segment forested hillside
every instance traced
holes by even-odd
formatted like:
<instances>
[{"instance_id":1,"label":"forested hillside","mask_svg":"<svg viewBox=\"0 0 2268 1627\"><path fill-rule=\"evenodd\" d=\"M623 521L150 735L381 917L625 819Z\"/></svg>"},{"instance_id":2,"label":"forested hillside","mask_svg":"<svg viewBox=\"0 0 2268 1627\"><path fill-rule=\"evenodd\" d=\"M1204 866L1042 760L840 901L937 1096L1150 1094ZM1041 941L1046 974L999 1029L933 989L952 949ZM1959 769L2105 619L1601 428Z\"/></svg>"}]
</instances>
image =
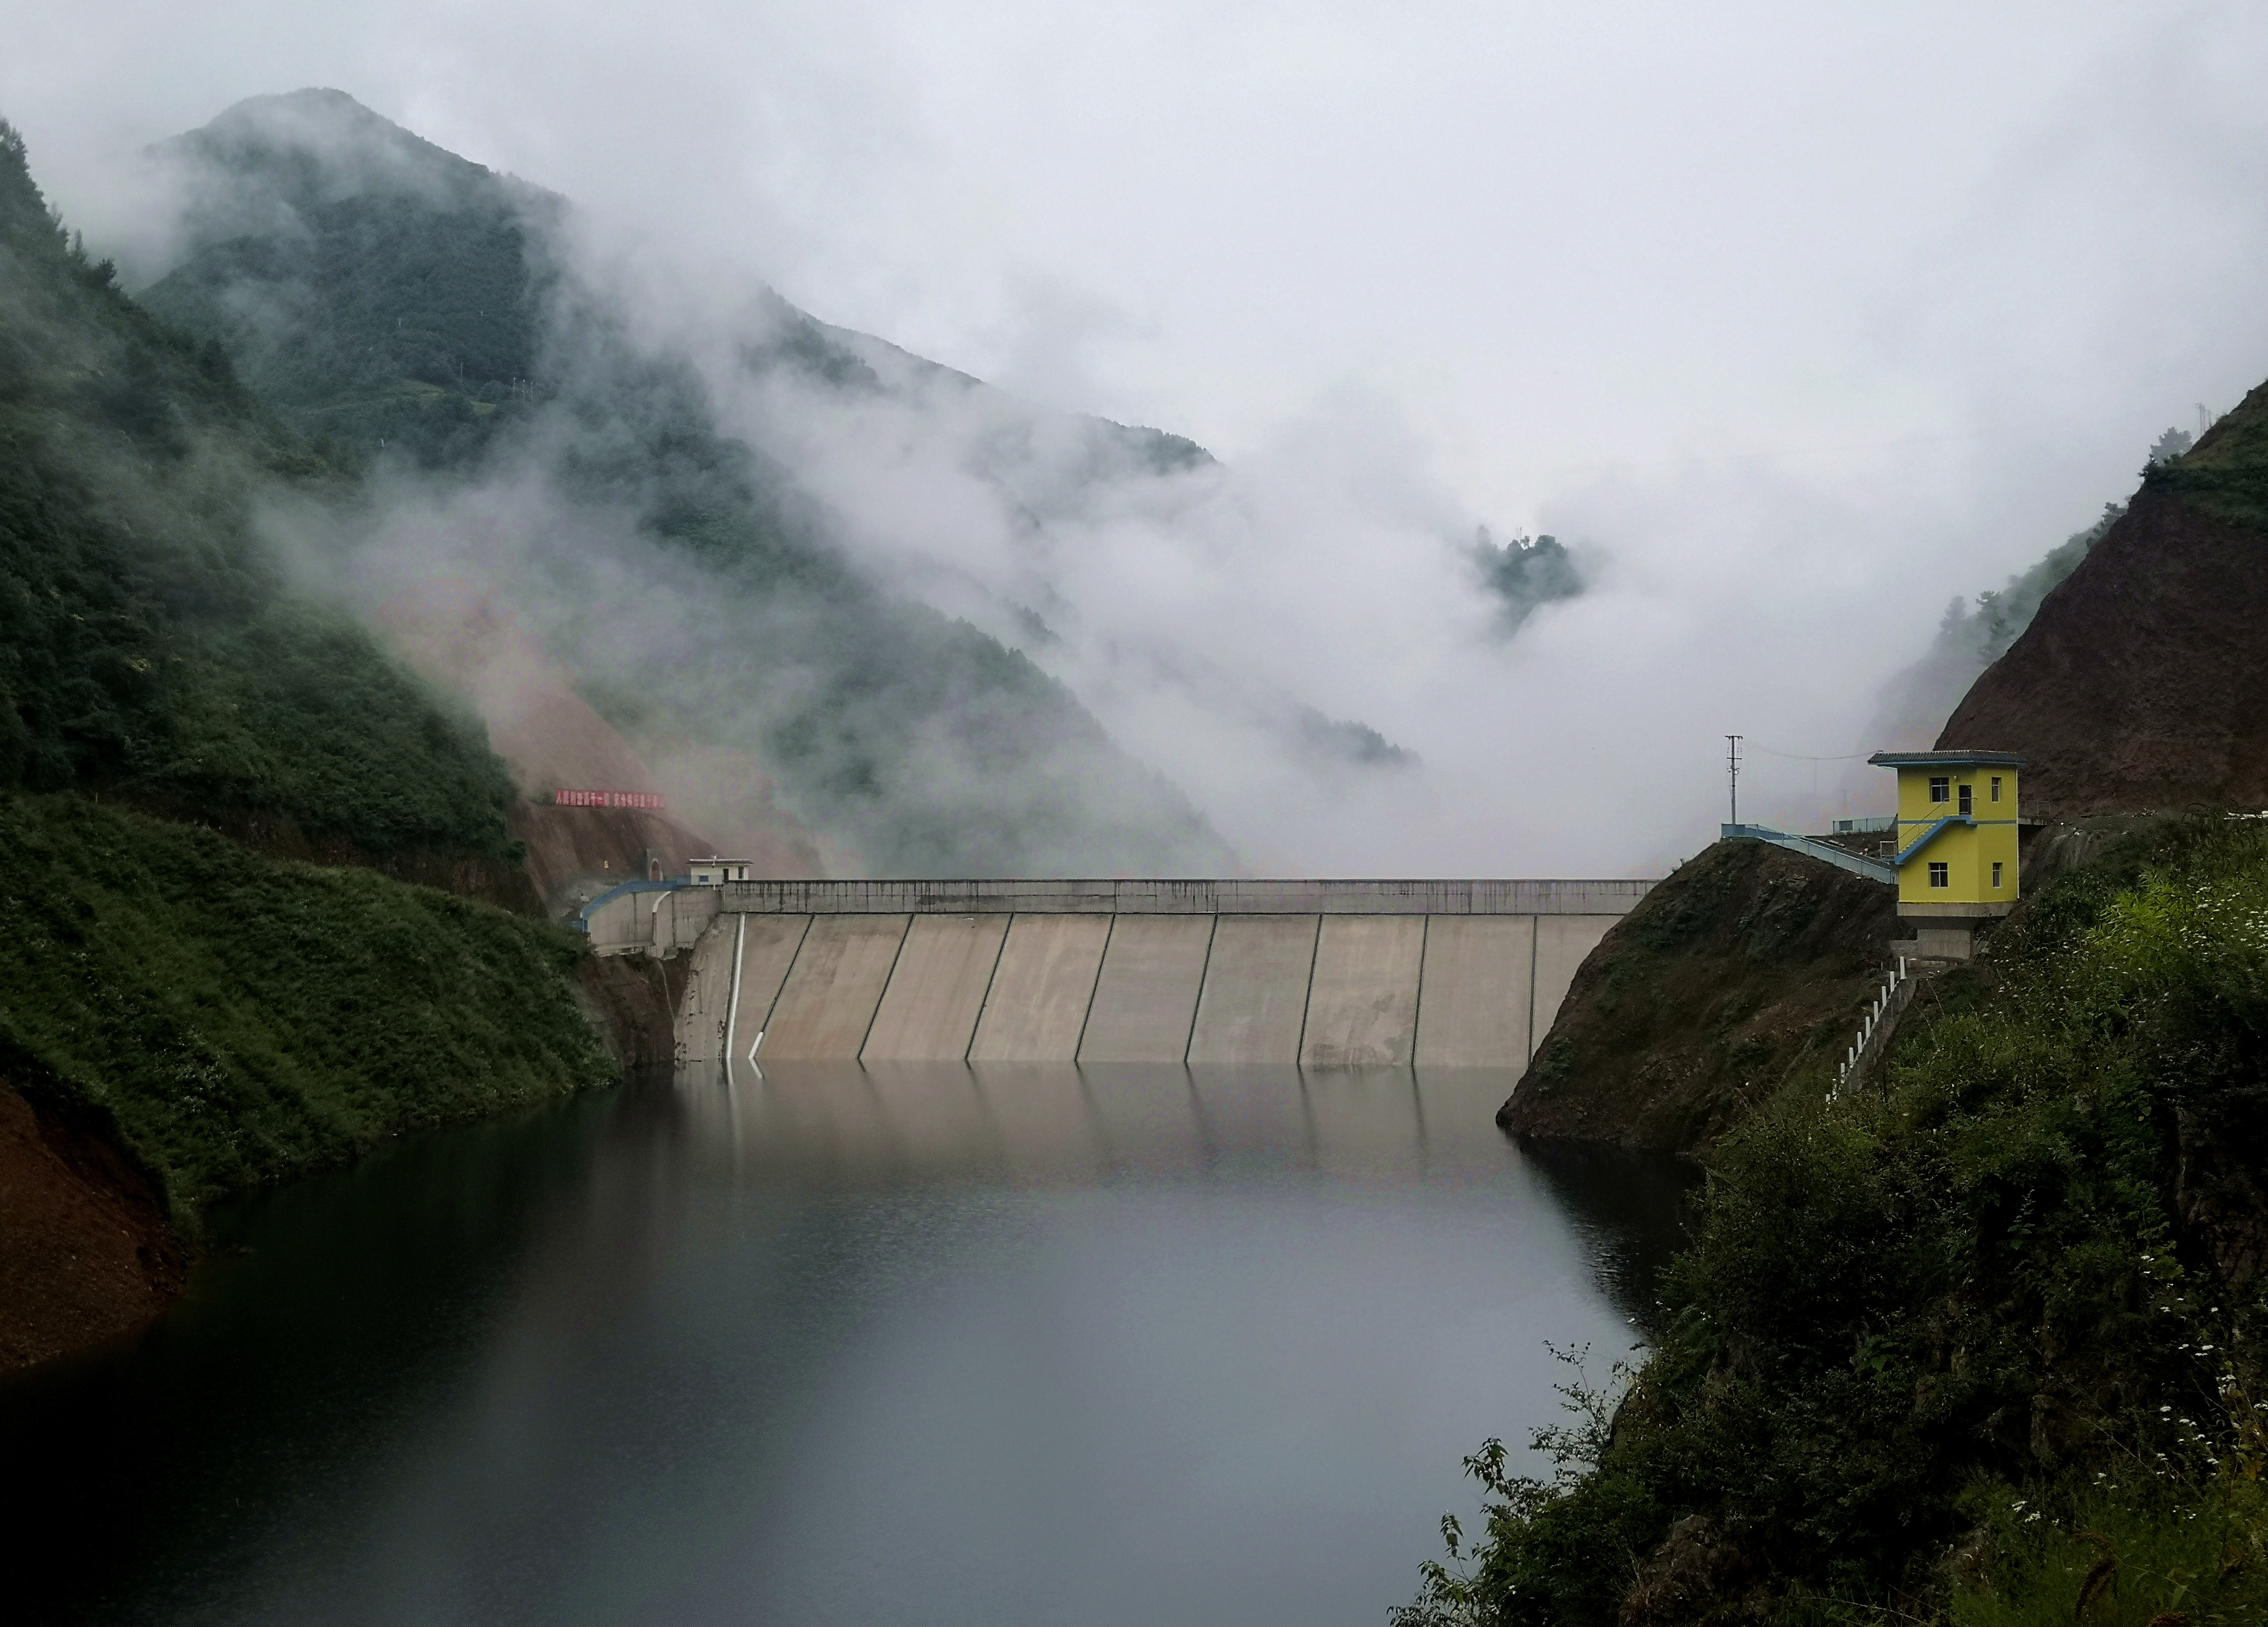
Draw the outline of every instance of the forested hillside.
<instances>
[{"instance_id":1,"label":"forested hillside","mask_svg":"<svg viewBox=\"0 0 2268 1627\"><path fill-rule=\"evenodd\" d=\"M253 515L265 491L335 492L340 471L266 413L234 378L226 355L164 328L118 290L108 261L90 261L47 211L16 133L0 125L0 787L96 790L209 821L267 816L312 837L341 837L371 856L422 850L503 857L509 784L475 722L425 688L345 615L291 593L253 534Z\"/></svg>"},{"instance_id":2,"label":"forested hillside","mask_svg":"<svg viewBox=\"0 0 2268 1627\"><path fill-rule=\"evenodd\" d=\"M1118 751L1069 692L1020 653L855 570L791 472L723 430L702 374L683 357L636 339L616 300L561 269L562 200L434 148L335 92L305 92L246 103L162 151L188 203L186 257L143 296L152 309L221 348L278 414L365 465L414 464L441 496L503 493L516 514L543 507L546 519L493 569L526 622L542 628L608 719L637 737L671 736L753 752L779 780L782 800L807 824L855 850L869 870L895 873L1222 872L1235 860L1178 791ZM748 369L788 369L849 392L883 390L879 367L947 372L817 323L772 297L740 359ZM1204 460L1186 440L1094 422L1095 455L1157 468ZM635 581L643 641L609 637Z\"/></svg>"},{"instance_id":3,"label":"forested hillside","mask_svg":"<svg viewBox=\"0 0 2268 1627\"><path fill-rule=\"evenodd\" d=\"M111 265L88 258L45 207L16 132L0 122L0 840L8 880L0 890L0 1370L43 1361L130 1330L180 1291L184 1255L172 1227L207 1198L341 1160L409 1129L538 1101L616 1076L575 993L582 946L558 927L377 873L381 869L533 902L504 822L512 789L478 721L415 676L347 615L294 590L256 522L263 504L322 508L351 499L351 478L255 401L221 350L170 331L118 290ZM320 851L345 868L279 861L277 851Z\"/></svg>"},{"instance_id":4,"label":"forested hillside","mask_svg":"<svg viewBox=\"0 0 2268 1627\"><path fill-rule=\"evenodd\" d=\"M562 200L475 166L372 116L334 92L243 105L160 150L188 189L183 228L195 247L185 261L141 298L170 323L221 343L249 387L290 424L359 461L385 452L437 467L475 458L503 421L531 403L553 278L545 267L545 235L563 211Z\"/></svg>"},{"instance_id":5,"label":"forested hillside","mask_svg":"<svg viewBox=\"0 0 2268 1627\"><path fill-rule=\"evenodd\" d=\"M1739 1621L1875 1627L1886 1622L2173 1627L2258 1622L2268 1610L2268 1196L2258 1176L2268 1139L2268 838L2256 821L2210 818L2157 827L2058 880L1999 931L1985 961L1944 979L1906 1020L1889 1055L1887 1086L1826 1101L1832 1066L1823 1056L1717 1146L1693 1243L1663 1285L1660 1339L1619 1403L1607 1352L1572 1389L1576 1417L1538 1442L1560 1465L1556 1479L1522 1479L1493 1442L1470 1465L1491 1497L1485 1529L1440 1568L1402 1627L1486 1623L1632 1627Z\"/></svg>"}]
</instances>

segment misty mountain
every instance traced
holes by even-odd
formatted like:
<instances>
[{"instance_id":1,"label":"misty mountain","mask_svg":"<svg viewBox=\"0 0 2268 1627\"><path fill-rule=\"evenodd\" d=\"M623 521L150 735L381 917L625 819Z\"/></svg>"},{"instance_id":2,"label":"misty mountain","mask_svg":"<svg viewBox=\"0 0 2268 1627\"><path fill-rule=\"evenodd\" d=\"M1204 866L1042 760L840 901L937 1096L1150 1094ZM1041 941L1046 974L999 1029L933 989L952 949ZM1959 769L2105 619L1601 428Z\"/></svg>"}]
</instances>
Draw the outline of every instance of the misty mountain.
<instances>
[{"instance_id":1,"label":"misty mountain","mask_svg":"<svg viewBox=\"0 0 2268 1627\"><path fill-rule=\"evenodd\" d=\"M460 461L533 401L545 368L550 302L558 291L557 239L570 216L566 199L508 175L498 174L397 127L338 91L308 91L251 99L151 156L182 191L180 228L188 252L143 298L151 308L191 331L224 337L247 382L290 423L365 455L394 451L432 464ZM879 394L939 385L976 394L990 387L958 372L869 336L819 321L769 290L760 290L758 332L740 343L740 359L753 372L785 370L850 393ZM1203 448L1180 436L1077 415L1054 416L1080 426L1092 438L1086 472L1098 477L1122 468L1169 471L1210 461Z\"/></svg>"},{"instance_id":2,"label":"misty mountain","mask_svg":"<svg viewBox=\"0 0 2268 1627\"><path fill-rule=\"evenodd\" d=\"M387 451L431 465L461 462L482 451L515 392L531 387L538 371L549 298L556 281L542 247L563 215L563 201L452 155L370 114L340 93L318 92L243 104L151 155L180 190L185 260L140 298L176 326L224 343L245 381L292 427L365 458Z\"/></svg>"},{"instance_id":3,"label":"misty mountain","mask_svg":"<svg viewBox=\"0 0 2268 1627\"><path fill-rule=\"evenodd\" d=\"M1498 602L1498 622L1506 636L1517 631L1534 612L1546 603L1579 596L1584 586L1567 549L1552 534L1517 538L1499 546L1485 526L1476 534L1470 551L1484 586Z\"/></svg>"},{"instance_id":4,"label":"misty mountain","mask_svg":"<svg viewBox=\"0 0 2268 1627\"><path fill-rule=\"evenodd\" d=\"M778 775L782 801L880 872L923 874L1058 871L1219 873L1235 858L1174 788L1117 749L1065 687L993 636L940 613L845 556L832 518L783 463L725 423L713 378L682 350L641 336L618 298L570 269L564 201L435 148L335 92L307 92L248 101L152 154L181 199L178 260L142 297L152 310L221 350L279 416L370 473L363 504L335 522L299 517L297 548L368 594L396 590L426 572L482 576L571 666L608 719L645 740L692 740L752 751ZM983 394L978 382L810 319L767 291L732 348L731 379L814 379L840 395L903 387ZM1063 414L1040 431L1069 438L1090 471L1182 468L1210 461L1191 442Z\"/></svg>"},{"instance_id":5,"label":"misty mountain","mask_svg":"<svg viewBox=\"0 0 2268 1627\"><path fill-rule=\"evenodd\" d=\"M345 487L343 473L272 416L233 376L225 353L163 327L119 290L109 261L92 261L45 206L18 136L0 123L0 789L98 791L211 822L355 850L364 858L422 853L505 858L512 848L502 817L512 788L472 717L442 703L341 611L296 592L257 534L256 510L267 500L326 501Z\"/></svg>"}]
</instances>

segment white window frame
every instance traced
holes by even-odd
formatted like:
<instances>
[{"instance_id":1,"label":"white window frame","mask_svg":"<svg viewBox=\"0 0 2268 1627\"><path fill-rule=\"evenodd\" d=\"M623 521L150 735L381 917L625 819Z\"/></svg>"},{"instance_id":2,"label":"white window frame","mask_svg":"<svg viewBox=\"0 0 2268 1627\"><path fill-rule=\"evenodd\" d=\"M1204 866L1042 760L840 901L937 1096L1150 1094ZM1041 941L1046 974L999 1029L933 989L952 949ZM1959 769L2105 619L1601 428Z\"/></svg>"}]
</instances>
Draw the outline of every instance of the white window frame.
<instances>
[{"instance_id":1,"label":"white window frame","mask_svg":"<svg viewBox=\"0 0 2268 1627\"><path fill-rule=\"evenodd\" d=\"M1945 888L1950 886L1949 862L1929 862L1927 869L1927 884L1932 888Z\"/></svg>"}]
</instances>

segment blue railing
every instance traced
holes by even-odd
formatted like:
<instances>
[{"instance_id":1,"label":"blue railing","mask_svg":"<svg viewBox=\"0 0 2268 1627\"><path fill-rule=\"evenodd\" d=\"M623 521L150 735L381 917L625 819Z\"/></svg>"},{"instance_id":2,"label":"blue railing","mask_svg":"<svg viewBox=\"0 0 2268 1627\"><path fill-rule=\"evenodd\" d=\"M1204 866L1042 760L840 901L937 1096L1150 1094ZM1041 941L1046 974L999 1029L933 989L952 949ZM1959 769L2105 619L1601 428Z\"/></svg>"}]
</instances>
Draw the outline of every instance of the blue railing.
<instances>
[{"instance_id":1,"label":"blue railing","mask_svg":"<svg viewBox=\"0 0 2268 1627\"><path fill-rule=\"evenodd\" d=\"M1956 814L1940 818L1898 854L1892 862L1902 866L1946 828L1957 824L1974 827L1977 822L1972 815Z\"/></svg>"},{"instance_id":2,"label":"blue railing","mask_svg":"<svg viewBox=\"0 0 2268 1627\"><path fill-rule=\"evenodd\" d=\"M1719 828L1724 840L1755 840L1810 857L1879 883L1894 886L1897 883L1897 867L1889 861L1853 853L1836 844L1814 837L1793 835L1758 826L1727 823Z\"/></svg>"},{"instance_id":3,"label":"blue railing","mask_svg":"<svg viewBox=\"0 0 2268 1627\"><path fill-rule=\"evenodd\" d=\"M620 896L642 893L674 891L688 884L686 877L661 880L638 880L619 884L599 894L579 908L571 924L574 930L588 934L590 917L604 905Z\"/></svg>"}]
</instances>

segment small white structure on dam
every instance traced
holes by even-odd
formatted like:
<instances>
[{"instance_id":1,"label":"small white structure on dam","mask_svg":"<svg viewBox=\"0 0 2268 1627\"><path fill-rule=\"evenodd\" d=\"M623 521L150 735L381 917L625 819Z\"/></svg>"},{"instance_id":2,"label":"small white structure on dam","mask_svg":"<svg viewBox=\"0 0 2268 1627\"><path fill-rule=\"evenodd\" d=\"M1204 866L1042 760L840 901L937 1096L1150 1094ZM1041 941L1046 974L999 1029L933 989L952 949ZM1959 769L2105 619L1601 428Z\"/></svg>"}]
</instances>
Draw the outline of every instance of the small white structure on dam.
<instances>
[{"instance_id":1,"label":"small white structure on dam","mask_svg":"<svg viewBox=\"0 0 2268 1627\"><path fill-rule=\"evenodd\" d=\"M634 885L594 902L585 917L597 953L693 953L677 1027L680 1060L688 1065L718 1061L1149 1064L1525 1068L1585 955L1653 884L1644 880L1020 881L737 881L695 888Z\"/></svg>"}]
</instances>

